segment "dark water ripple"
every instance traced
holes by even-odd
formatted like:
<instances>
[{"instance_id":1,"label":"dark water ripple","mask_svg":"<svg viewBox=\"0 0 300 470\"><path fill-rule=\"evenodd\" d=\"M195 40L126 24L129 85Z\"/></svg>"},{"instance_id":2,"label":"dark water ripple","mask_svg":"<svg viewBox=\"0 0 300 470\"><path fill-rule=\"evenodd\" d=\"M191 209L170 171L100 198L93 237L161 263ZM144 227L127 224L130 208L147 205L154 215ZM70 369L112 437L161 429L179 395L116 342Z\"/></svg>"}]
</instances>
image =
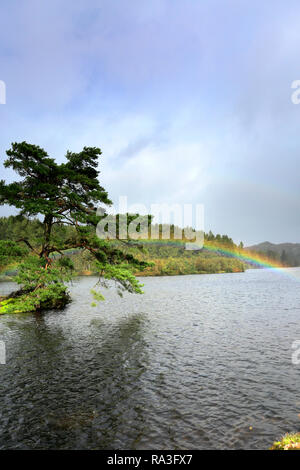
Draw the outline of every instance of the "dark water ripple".
<instances>
[{"instance_id":1,"label":"dark water ripple","mask_svg":"<svg viewBox=\"0 0 300 470\"><path fill-rule=\"evenodd\" d=\"M291 343L300 338L300 296L299 281L265 270L253 270L238 274L145 278L145 295L120 298L112 292L106 292L107 301L96 308L90 306L89 290L96 280L84 277L72 287L75 301L62 312L49 312L40 317L32 314L0 317L0 340L6 341L7 365L0 365L0 449L157 449L268 448L274 439L289 431L299 430L300 396L299 367L291 363ZM0 292L11 289L10 285L1 283ZM291 274L299 274L300 269L287 271Z\"/></svg>"}]
</instances>

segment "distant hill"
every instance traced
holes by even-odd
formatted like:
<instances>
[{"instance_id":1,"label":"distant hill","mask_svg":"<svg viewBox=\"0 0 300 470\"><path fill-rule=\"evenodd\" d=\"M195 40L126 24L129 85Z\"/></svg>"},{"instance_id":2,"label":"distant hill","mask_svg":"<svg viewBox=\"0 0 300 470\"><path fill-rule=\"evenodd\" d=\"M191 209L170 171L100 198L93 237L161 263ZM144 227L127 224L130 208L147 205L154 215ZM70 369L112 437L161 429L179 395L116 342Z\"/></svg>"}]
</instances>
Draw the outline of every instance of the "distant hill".
<instances>
[{"instance_id":1,"label":"distant hill","mask_svg":"<svg viewBox=\"0 0 300 470\"><path fill-rule=\"evenodd\" d=\"M267 241L262 243L255 245L247 247L246 249L260 253L266 254L268 257L279 261L290 266L300 266L300 243L287 243L275 244Z\"/></svg>"}]
</instances>

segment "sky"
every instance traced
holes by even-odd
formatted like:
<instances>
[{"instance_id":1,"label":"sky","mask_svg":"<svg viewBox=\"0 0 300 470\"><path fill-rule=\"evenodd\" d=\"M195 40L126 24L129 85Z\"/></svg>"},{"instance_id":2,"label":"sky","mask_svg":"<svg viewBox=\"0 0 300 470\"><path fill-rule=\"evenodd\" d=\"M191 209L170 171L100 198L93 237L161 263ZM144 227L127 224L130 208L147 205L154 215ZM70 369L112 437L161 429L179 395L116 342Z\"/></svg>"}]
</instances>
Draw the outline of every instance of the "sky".
<instances>
[{"instance_id":1,"label":"sky","mask_svg":"<svg viewBox=\"0 0 300 470\"><path fill-rule=\"evenodd\" d=\"M144 204L147 208L154 204L203 204L205 212L205 230L228 235L246 245L262 242L300 242L300 106L291 101L293 81L300 80L300 1L168 0L54 0L44 2L37 0L9 0L0 6L0 79L6 83L6 104L0 104L1 137L0 142L0 177L9 182L14 178L12 171L4 169L5 152L13 142L25 141L44 147L50 156L62 161L67 150L79 151L85 146L96 146L102 148L100 181L116 204L120 196L127 196L129 204ZM12 213L12 209L0 206L0 217Z\"/></svg>"}]
</instances>

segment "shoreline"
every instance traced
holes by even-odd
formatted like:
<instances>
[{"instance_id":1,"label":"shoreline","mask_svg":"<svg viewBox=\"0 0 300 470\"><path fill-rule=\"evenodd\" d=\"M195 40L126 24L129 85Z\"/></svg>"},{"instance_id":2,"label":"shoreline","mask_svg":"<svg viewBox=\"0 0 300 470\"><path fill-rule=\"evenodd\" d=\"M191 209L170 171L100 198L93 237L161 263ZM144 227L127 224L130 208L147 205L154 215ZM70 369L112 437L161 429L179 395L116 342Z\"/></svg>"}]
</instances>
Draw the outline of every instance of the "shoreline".
<instances>
[{"instance_id":1,"label":"shoreline","mask_svg":"<svg viewBox=\"0 0 300 470\"><path fill-rule=\"evenodd\" d=\"M229 274L242 273L246 271L238 270L240 271L224 271L208 272L202 271L204 272L179 273L181 272L175 273L154 273L156 274L150 273L146 273L140 272L137 274L133 274L137 277L171 277L178 276L199 275L222 274ZM85 272L80 272L75 274L74 278L81 277L98 277L100 273L94 272L87 272L83 271ZM0 283L3 282L14 282L14 277L16 276L0 276Z\"/></svg>"}]
</instances>

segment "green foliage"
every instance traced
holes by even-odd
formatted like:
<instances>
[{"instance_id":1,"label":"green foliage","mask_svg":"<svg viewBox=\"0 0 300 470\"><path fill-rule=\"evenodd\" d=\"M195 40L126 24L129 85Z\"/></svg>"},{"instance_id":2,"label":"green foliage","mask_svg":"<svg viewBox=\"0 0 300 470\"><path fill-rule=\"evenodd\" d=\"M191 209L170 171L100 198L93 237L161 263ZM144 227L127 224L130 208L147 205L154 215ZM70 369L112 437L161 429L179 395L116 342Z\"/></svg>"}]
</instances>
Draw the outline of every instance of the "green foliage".
<instances>
[{"instance_id":1,"label":"green foliage","mask_svg":"<svg viewBox=\"0 0 300 470\"><path fill-rule=\"evenodd\" d=\"M45 260L36 256L29 256L19 265L17 275L14 280L23 287L13 296L0 302L0 314L7 313L15 313L39 310L46 308L61 308L68 300L67 290L64 282L70 280L71 276L69 268L54 265L48 266L45 265Z\"/></svg>"},{"instance_id":2,"label":"green foliage","mask_svg":"<svg viewBox=\"0 0 300 470\"><path fill-rule=\"evenodd\" d=\"M71 278L70 268L67 266L62 266L54 263L48 266L45 259L34 256L30 256L25 259L25 261L18 266L18 272L15 281L22 286L24 290L33 289L46 286L50 284L55 284L59 282L69 281Z\"/></svg>"},{"instance_id":3,"label":"green foliage","mask_svg":"<svg viewBox=\"0 0 300 470\"><path fill-rule=\"evenodd\" d=\"M151 267L146 268L143 273L138 273L145 276L162 275L198 274L211 273L242 272L245 270L245 264L234 256L235 252L238 257L238 248L229 237L225 235L219 236L219 242L215 241L216 237L211 232L208 235L209 241L205 238L204 248L200 250L185 250L185 243L178 241L156 240L144 241L140 243L144 246L144 251L135 251L136 256L154 263ZM213 253L209 249L211 243L216 248ZM229 250L232 254L224 255L223 249Z\"/></svg>"},{"instance_id":4,"label":"green foliage","mask_svg":"<svg viewBox=\"0 0 300 470\"><path fill-rule=\"evenodd\" d=\"M11 240L16 242L21 239L30 239L32 244L36 245L41 243L43 232L43 227L41 221L36 218L28 218L20 215L18 216L0 217L0 240Z\"/></svg>"},{"instance_id":5,"label":"green foliage","mask_svg":"<svg viewBox=\"0 0 300 470\"><path fill-rule=\"evenodd\" d=\"M52 284L38 288L30 292L15 298L14 297L6 299L0 302L0 314L21 313L37 311L47 309L60 309L64 307L69 300L69 297L66 291L66 287L59 283L55 284Z\"/></svg>"},{"instance_id":6,"label":"green foliage","mask_svg":"<svg viewBox=\"0 0 300 470\"><path fill-rule=\"evenodd\" d=\"M25 256L28 251L27 249L19 245L12 241L8 240L0 240L0 272L6 267L19 261Z\"/></svg>"},{"instance_id":7,"label":"green foliage","mask_svg":"<svg viewBox=\"0 0 300 470\"><path fill-rule=\"evenodd\" d=\"M63 256L57 259L56 265L60 268L61 272L65 270L74 271L75 268L74 265L73 261L69 257Z\"/></svg>"},{"instance_id":8,"label":"green foliage","mask_svg":"<svg viewBox=\"0 0 300 470\"><path fill-rule=\"evenodd\" d=\"M105 241L95 239L93 243L99 247L97 255L86 249L80 248L70 248L63 251L64 256L55 251L50 255L57 265L67 266L77 274L97 274L100 268L97 264L97 258L102 262L119 263L125 256L140 260L138 265L129 264L133 269L134 274L147 276L158 275L194 274L228 272L239 272L245 269L244 263L232 256L225 256L221 249L226 248L233 252L239 253L241 246L237 247L227 235L220 235L218 243L215 236L211 233L205 235L205 246L212 244L216 247L220 246L220 251L212 252L204 247L202 250L194 251L185 250L185 242L176 240L152 240L130 241L124 244L117 240ZM76 228L68 226L61 226L56 224L53 228L58 245L63 246L68 238L76 237ZM20 222L18 217L2 218L2 224L5 233L5 220L13 232L20 235L15 227L19 227ZM27 220L27 224L23 219L22 226L27 226L29 243L34 244L34 231L36 227L36 220ZM91 241L94 236L93 230L83 227L81 231L86 230ZM140 268L140 262L146 262L147 266ZM106 247L104 252L103 247Z\"/></svg>"},{"instance_id":9,"label":"green foliage","mask_svg":"<svg viewBox=\"0 0 300 470\"><path fill-rule=\"evenodd\" d=\"M300 433L288 433L279 441L274 442L270 450L300 450Z\"/></svg>"},{"instance_id":10,"label":"green foliage","mask_svg":"<svg viewBox=\"0 0 300 470\"><path fill-rule=\"evenodd\" d=\"M97 169L98 159L101 154L101 149L93 147L85 147L80 153L67 152L66 157L67 163L58 164L39 146L29 144L25 142L12 144L12 148L7 151L8 158L3 165L14 169L23 179L19 181L6 185L4 181L0 181L0 199L2 203L9 204L21 209L21 214L30 216L40 214L63 221L67 220L68 214L79 222L86 223L93 214L92 208L97 202L110 203L106 192L99 183L97 178L99 173Z\"/></svg>"},{"instance_id":11,"label":"green foliage","mask_svg":"<svg viewBox=\"0 0 300 470\"><path fill-rule=\"evenodd\" d=\"M142 289L143 285L138 281L132 272L132 268L127 264L113 265L103 264L98 262L97 267L102 279L103 279L102 283L106 288L109 284L105 281L114 281L116 285L117 289L119 295L122 296L123 292L127 291L131 293L136 293L141 294L143 293Z\"/></svg>"},{"instance_id":12,"label":"green foliage","mask_svg":"<svg viewBox=\"0 0 300 470\"><path fill-rule=\"evenodd\" d=\"M136 273L145 276L176 275L197 274L207 274L233 272L243 272L245 268L244 264L240 261L236 259L217 256L204 257L201 253L192 257L185 256L173 258L174 257L151 259L154 261L154 265L148 268L142 273Z\"/></svg>"},{"instance_id":13,"label":"green foliage","mask_svg":"<svg viewBox=\"0 0 300 470\"><path fill-rule=\"evenodd\" d=\"M13 220L17 222L17 228L14 234L16 241L25 244L35 256L26 258L18 268L17 282L21 284L26 296L8 303L6 308L26 311L54 304L54 296L60 299L61 294L66 294L64 283L75 268L70 258L64 255L67 250L78 249L89 253L94 259L97 267L103 274L105 280L113 280L117 285L119 294L125 291L141 293L139 282L134 278L131 268L142 270L148 266L147 262L137 258L122 245L114 245L105 240L99 240L96 235L96 226L100 219L96 209L99 204L111 204L107 194L99 182L98 161L102 151L95 147L85 147L78 153L67 151L66 162L59 164L38 146L22 142L13 144L7 152L8 159L3 163L5 167L14 169L22 179L7 185L4 180L0 180L0 204L8 204L20 209L19 215ZM27 225L35 224L35 234L33 238ZM2 255L4 265L8 260ZM43 217L41 223L36 216ZM17 259L17 252L13 254ZM106 214L103 209L102 216Z\"/></svg>"},{"instance_id":14,"label":"green foliage","mask_svg":"<svg viewBox=\"0 0 300 470\"><path fill-rule=\"evenodd\" d=\"M96 301L104 301L105 299L105 297L99 292L93 289L91 289L91 293ZM92 306L96 306L96 303L94 302L93 301Z\"/></svg>"}]
</instances>

